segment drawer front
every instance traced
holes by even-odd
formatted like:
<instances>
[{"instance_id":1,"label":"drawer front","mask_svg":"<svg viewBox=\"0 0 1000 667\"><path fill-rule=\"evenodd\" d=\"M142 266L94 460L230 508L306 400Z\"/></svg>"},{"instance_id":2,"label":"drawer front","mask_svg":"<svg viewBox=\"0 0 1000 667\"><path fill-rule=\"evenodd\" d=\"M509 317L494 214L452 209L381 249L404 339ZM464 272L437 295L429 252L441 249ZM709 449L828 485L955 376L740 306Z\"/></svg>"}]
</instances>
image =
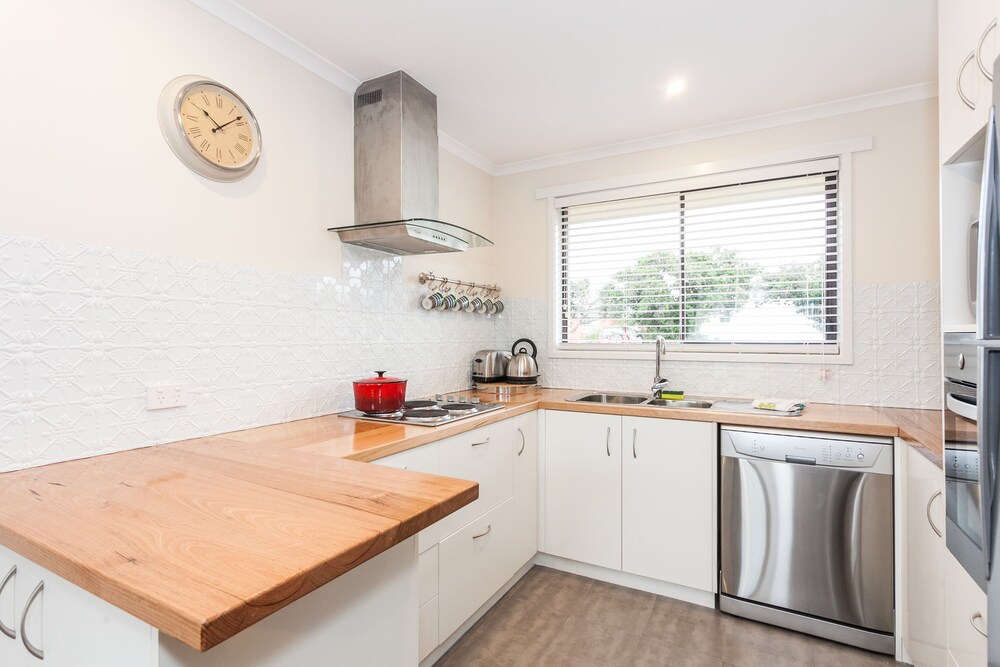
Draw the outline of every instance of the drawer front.
<instances>
[{"instance_id":1,"label":"drawer front","mask_svg":"<svg viewBox=\"0 0 1000 667\"><path fill-rule=\"evenodd\" d=\"M439 616L439 642L443 642L498 590L508 581L515 571L513 547L514 541L514 509L513 500L509 500L440 543Z\"/></svg>"},{"instance_id":2,"label":"drawer front","mask_svg":"<svg viewBox=\"0 0 1000 667\"><path fill-rule=\"evenodd\" d=\"M375 460L374 463L399 469L406 469L421 472L435 474L439 473L439 443L435 442Z\"/></svg>"},{"instance_id":3,"label":"drawer front","mask_svg":"<svg viewBox=\"0 0 1000 667\"><path fill-rule=\"evenodd\" d=\"M439 460L440 464L439 475L479 482L479 499L424 530L429 540L428 544L440 541L511 497L513 481L512 427L510 419L440 441ZM425 543L421 541L420 549L425 549Z\"/></svg>"},{"instance_id":4,"label":"drawer front","mask_svg":"<svg viewBox=\"0 0 1000 667\"><path fill-rule=\"evenodd\" d=\"M418 564L419 578L419 604L423 605L430 599L438 594L438 544L419 554Z\"/></svg>"},{"instance_id":5,"label":"drawer front","mask_svg":"<svg viewBox=\"0 0 1000 667\"><path fill-rule=\"evenodd\" d=\"M435 596L420 606L418 619L419 627L419 660L423 660L439 645L438 636L439 619L438 600L437 596Z\"/></svg>"}]
</instances>

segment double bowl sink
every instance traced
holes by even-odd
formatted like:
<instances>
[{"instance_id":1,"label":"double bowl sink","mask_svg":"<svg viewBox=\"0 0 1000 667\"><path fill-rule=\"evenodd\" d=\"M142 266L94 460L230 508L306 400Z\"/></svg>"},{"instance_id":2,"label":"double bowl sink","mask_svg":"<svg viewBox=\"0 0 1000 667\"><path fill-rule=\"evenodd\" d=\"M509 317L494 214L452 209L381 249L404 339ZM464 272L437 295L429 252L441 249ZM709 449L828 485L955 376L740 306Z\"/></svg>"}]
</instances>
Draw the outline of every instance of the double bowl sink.
<instances>
[{"instance_id":1,"label":"double bowl sink","mask_svg":"<svg viewBox=\"0 0 1000 667\"><path fill-rule=\"evenodd\" d=\"M565 399L570 402L595 403L606 404L644 406L689 409L707 409L712 407L714 402L710 400L677 400L653 398L635 394L613 393L589 393Z\"/></svg>"},{"instance_id":2,"label":"double bowl sink","mask_svg":"<svg viewBox=\"0 0 1000 667\"><path fill-rule=\"evenodd\" d=\"M751 401L738 399L721 399L717 400L699 399L690 399L676 400L653 398L639 394L602 392L588 392L566 398L565 401L582 403L677 409L706 410L752 414L766 414L771 416L792 417L801 416L803 410L799 409L788 412L765 410L754 408Z\"/></svg>"}]
</instances>

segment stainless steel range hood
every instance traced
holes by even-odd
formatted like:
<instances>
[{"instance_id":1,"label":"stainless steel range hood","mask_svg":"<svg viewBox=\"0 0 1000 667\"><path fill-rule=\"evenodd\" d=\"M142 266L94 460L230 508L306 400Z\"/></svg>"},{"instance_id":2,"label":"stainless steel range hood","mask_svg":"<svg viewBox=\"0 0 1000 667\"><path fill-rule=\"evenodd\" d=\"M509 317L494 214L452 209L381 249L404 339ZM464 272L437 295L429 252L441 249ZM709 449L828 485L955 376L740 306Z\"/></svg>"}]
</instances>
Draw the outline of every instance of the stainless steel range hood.
<instances>
[{"instance_id":1,"label":"stainless steel range hood","mask_svg":"<svg viewBox=\"0 0 1000 667\"><path fill-rule=\"evenodd\" d=\"M355 225L329 229L338 233L342 242L394 254L405 255L463 251L469 248L493 245L491 241L465 228L438 220L438 145L436 96L402 70L362 83L355 94Z\"/></svg>"}]
</instances>

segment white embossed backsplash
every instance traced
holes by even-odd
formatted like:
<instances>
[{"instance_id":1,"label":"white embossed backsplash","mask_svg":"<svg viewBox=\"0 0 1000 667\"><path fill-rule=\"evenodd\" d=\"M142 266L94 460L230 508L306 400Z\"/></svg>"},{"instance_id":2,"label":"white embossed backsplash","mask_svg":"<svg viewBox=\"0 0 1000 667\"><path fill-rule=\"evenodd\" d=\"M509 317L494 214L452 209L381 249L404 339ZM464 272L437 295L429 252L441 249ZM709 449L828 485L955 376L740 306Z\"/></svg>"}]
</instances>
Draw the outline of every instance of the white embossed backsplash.
<instances>
[{"instance_id":1,"label":"white embossed backsplash","mask_svg":"<svg viewBox=\"0 0 1000 667\"><path fill-rule=\"evenodd\" d=\"M342 277L333 278L224 265L208 262L6 236L0 236L0 461L3 471L352 409L352 381L383 369L408 379L407 395L418 396L467 386L473 351L494 346L494 321L483 316L422 311L417 304L422 287L403 284L400 258L344 246ZM189 406L152 412L145 410L147 384L185 384L190 390Z\"/></svg>"},{"instance_id":2,"label":"white embossed backsplash","mask_svg":"<svg viewBox=\"0 0 1000 667\"><path fill-rule=\"evenodd\" d=\"M693 395L744 397L772 396L805 399L809 401L917 408L939 408L941 391L939 289L937 283L856 284L855 289L853 327L854 361L851 365L682 361L663 360L663 372L671 381L670 386ZM548 308L545 299L507 299L508 310L497 324L498 340L508 345L524 335L538 344L541 379L545 386L587 389L648 392L652 382L654 365L652 349L643 360L552 359L548 357ZM824 367L830 376L824 381L819 374Z\"/></svg>"},{"instance_id":3,"label":"white embossed backsplash","mask_svg":"<svg viewBox=\"0 0 1000 667\"><path fill-rule=\"evenodd\" d=\"M382 369L407 377L410 397L468 386L470 359L477 348L508 348L515 339L526 335L539 343L542 380L546 386L647 391L652 374L652 358L635 361L550 360L547 356L547 305L543 299L505 298L506 312L495 319L474 315L427 312L417 306L423 287L402 282L401 259L344 245L342 276L334 278L266 270L0 235L0 472L20 468L352 409L351 381ZM803 397L807 400L910 407L938 407L940 375L937 285L921 284L855 286L854 365L829 367L831 379L821 382L817 365L699 362L667 362L665 368L673 386L694 393L748 397L762 394ZM190 390L189 406L152 412L145 410L147 385L184 383Z\"/></svg>"}]
</instances>

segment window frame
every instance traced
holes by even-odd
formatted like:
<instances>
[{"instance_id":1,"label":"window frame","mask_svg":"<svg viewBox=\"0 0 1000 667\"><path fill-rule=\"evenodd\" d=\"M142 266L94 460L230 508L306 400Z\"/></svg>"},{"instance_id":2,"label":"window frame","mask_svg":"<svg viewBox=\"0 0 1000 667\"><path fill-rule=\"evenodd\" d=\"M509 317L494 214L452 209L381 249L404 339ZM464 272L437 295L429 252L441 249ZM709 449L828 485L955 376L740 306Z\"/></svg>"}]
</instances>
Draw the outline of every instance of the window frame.
<instances>
[{"instance_id":1,"label":"window frame","mask_svg":"<svg viewBox=\"0 0 1000 667\"><path fill-rule=\"evenodd\" d=\"M786 363L853 364L852 197L852 153L872 149L871 137L862 137L836 143L722 162L703 163L666 171L538 189L535 197L547 200L548 220L547 238L548 312L546 323L548 338L547 352L550 358L600 359L619 360L646 359L652 355L653 341L625 345L590 343L583 344L561 343L562 273L560 235L562 209L566 206L692 189L731 185L737 182L800 175L823 170L823 165L835 164L839 172L838 231L839 250L837 266L839 313L839 348L836 353L823 344L785 344L667 343L664 360Z\"/></svg>"}]
</instances>

